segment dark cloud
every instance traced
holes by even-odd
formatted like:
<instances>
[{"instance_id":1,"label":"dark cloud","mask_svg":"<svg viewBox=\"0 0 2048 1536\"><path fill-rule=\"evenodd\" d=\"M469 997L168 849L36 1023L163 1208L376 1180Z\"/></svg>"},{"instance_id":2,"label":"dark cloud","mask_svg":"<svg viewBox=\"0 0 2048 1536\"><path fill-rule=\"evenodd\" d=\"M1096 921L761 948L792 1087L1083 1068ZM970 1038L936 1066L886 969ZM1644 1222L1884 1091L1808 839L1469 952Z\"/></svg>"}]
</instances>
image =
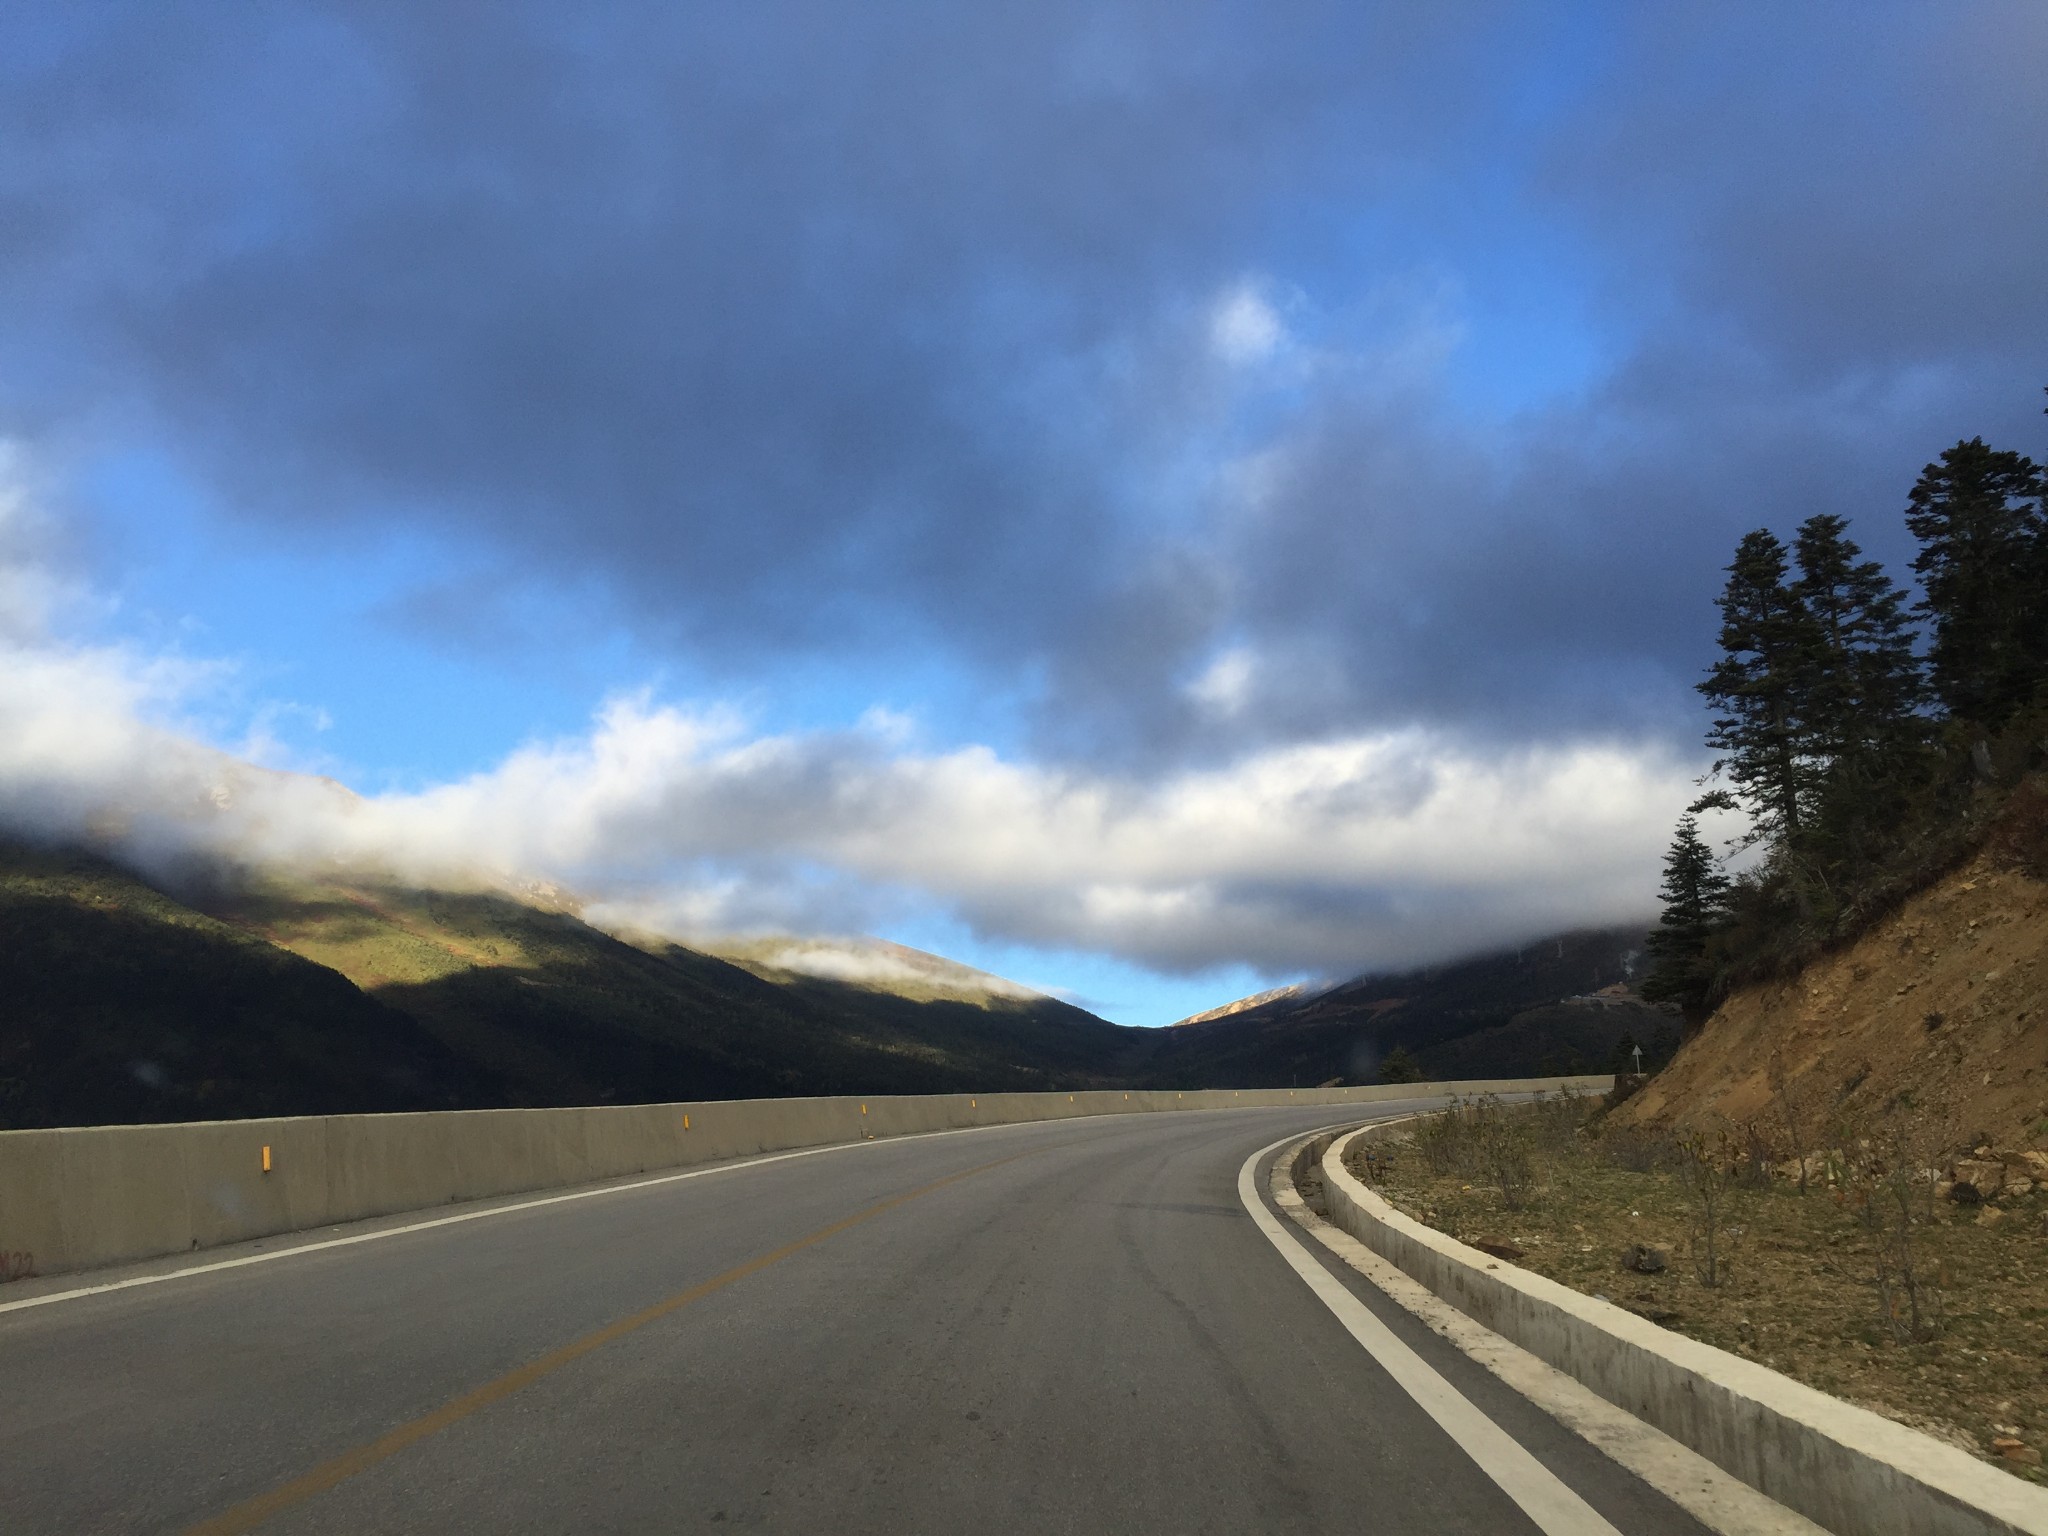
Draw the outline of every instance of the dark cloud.
<instances>
[{"instance_id":1,"label":"dark cloud","mask_svg":"<svg viewBox=\"0 0 2048 1536\"><path fill-rule=\"evenodd\" d=\"M247 517L314 538L400 522L480 537L496 560L609 589L642 626L724 666L785 650L932 644L1012 685L1039 678L1047 750L1131 759L1423 718L1480 735L1688 730L1716 569L1742 528L1842 510L1872 547L1897 556L1896 508L1917 464L1961 433L2033 444L2048 343L2048 101L2037 85L2045 22L2032 4L1793 13L1782 7L1529 9L1058 3L1019 7L782 5L153 7L14 16L0 117L0 402L17 428L79 447L148 435ZM1605 363L1547 395L1543 359L1519 359L1530 407L1509 419L1470 407L1459 371L1491 368L1488 286L1517 270L1519 301L1582 307ZM1249 387L1201 345L1207 305L1246 275L1263 276L1316 367ZM1255 659L1245 703L1227 711L1189 686L1231 645ZM1450 364L1402 350L1401 318L1446 332ZM1264 451L1258 497L1204 471ZM457 633L458 587L421 601Z\"/></svg>"}]
</instances>

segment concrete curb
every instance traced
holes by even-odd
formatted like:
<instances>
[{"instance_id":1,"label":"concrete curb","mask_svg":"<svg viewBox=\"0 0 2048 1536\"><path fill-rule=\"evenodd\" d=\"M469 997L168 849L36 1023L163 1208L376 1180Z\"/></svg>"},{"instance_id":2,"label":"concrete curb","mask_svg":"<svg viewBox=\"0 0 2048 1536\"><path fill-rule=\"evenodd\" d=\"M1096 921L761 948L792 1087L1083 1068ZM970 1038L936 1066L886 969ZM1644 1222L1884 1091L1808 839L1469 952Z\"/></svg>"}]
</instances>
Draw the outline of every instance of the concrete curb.
<instances>
[{"instance_id":1,"label":"concrete curb","mask_svg":"<svg viewBox=\"0 0 2048 1536\"><path fill-rule=\"evenodd\" d=\"M2048 1536L2048 1493L1985 1466L1963 1451L1823 1393L1754 1362L1665 1330L1632 1313L1486 1255L1399 1213L1342 1166L1350 1142L1404 1134L1394 1124L1362 1128L1333 1141L1320 1163L1330 1221L1470 1317L1699 1453L1769 1497L1844 1536Z\"/></svg>"},{"instance_id":2,"label":"concrete curb","mask_svg":"<svg viewBox=\"0 0 2048 1536\"><path fill-rule=\"evenodd\" d=\"M472 1200L536 1192L765 1153L938 1131L1096 1115L1264 1107L1349 1106L1474 1092L1555 1089L1565 1080L1266 1090L1100 1091L815 1098L311 1117L0 1132L0 1275L52 1275ZM1569 1079L1597 1091L1612 1079Z\"/></svg>"},{"instance_id":3,"label":"concrete curb","mask_svg":"<svg viewBox=\"0 0 2048 1536\"><path fill-rule=\"evenodd\" d=\"M1577 1381L1468 1317L1351 1236L1317 1215L1295 1185L1303 1163L1313 1156L1320 1188L1320 1155L1333 1136L1323 1132L1287 1149L1271 1169L1270 1191L1275 1205L1315 1241L1430 1330L1587 1443L1657 1491L1718 1536L1829 1536L1818 1524L1772 1500L1661 1431L1612 1404Z\"/></svg>"}]
</instances>

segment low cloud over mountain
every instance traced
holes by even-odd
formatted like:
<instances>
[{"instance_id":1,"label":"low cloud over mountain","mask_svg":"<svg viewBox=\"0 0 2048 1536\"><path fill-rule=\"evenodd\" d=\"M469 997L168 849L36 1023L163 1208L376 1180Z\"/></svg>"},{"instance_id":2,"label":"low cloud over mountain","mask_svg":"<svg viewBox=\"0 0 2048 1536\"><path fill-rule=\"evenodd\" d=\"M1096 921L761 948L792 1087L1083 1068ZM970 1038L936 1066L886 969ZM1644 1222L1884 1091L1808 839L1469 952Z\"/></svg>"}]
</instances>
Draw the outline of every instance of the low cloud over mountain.
<instances>
[{"instance_id":1,"label":"low cloud over mountain","mask_svg":"<svg viewBox=\"0 0 2048 1536\"><path fill-rule=\"evenodd\" d=\"M612 698L580 737L524 744L484 773L406 793L358 795L327 779L255 765L198 735L225 667L64 639L49 596L62 586L19 552L1 572L0 817L16 831L89 839L159 863L193 852L298 868L384 868L419 882L558 880L582 893L605 920L674 932L869 930L906 909L935 907L1000 940L1099 951L1174 972L1237 963L1281 973L1434 958L1579 921L1628 919L1646 911L1656 851L1698 765L1650 747L1606 743L1484 754L1419 729L1258 748L1219 765L1143 778L1019 763L982 746L927 750L898 721L839 731L763 734L736 715L692 710L642 694ZM12 514L18 551L27 514L17 497Z\"/></svg>"},{"instance_id":2,"label":"low cloud over mountain","mask_svg":"<svg viewBox=\"0 0 2048 1536\"><path fill-rule=\"evenodd\" d=\"M887 928L915 919L1060 958L1077 947L1176 972L1235 963L1274 978L1418 961L1549 927L1640 915L1697 757L1717 572L1744 531L1833 512L1895 570L1909 553L1897 513L1918 466L1962 435L2042 451L2048 11L2032 0L1828 7L1103 1L1008 7L768 0L742 7L512 2L481 11L324 0L212 10L132 4L21 9L0 68L0 435L26 445L97 618L65 618L45 561L11 573L9 816L154 841L536 873L679 927ZM344 777L363 797L235 769L220 752Z\"/></svg>"}]
</instances>

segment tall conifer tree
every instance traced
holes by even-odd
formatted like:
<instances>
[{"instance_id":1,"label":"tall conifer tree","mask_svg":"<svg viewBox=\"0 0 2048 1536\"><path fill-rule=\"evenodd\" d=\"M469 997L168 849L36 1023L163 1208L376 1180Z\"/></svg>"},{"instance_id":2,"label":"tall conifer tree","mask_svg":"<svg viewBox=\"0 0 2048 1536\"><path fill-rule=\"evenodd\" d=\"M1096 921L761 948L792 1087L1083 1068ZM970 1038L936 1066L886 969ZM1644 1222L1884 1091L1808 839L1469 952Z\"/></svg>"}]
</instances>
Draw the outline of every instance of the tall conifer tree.
<instances>
[{"instance_id":1,"label":"tall conifer tree","mask_svg":"<svg viewBox=\"0 0 2048 1536\"><path fill-rule=\"evenodd\" d=\"M1925 594L1917 608L1931 620L1930 674L1934 693L1950 716L1985 731L1994 730L2031 699L2048 661L2048 593L2042 590L2045 488L2041 468L2021 454L1989 448L1979 437L1953 446L1924 469L1911 494L1905 521L1923 546L1914 564Z\"/></svg>"},{"instance_id":2,"label":"tall conifer tree","mask_svg":"<svg viewBox=\"0 0 2048 1536\"><path fill-rule=\"evenodd\" d=\"M1709 941L1726 925L1729 882L1698 830L1696 817L1690 811L1679 821L1673 843L1665 858L1661 894L1664 904L1661 920L1646 942L1654 963L1641 991L1648 1000L1679 1005L1689 1025L1698 1023L1712 997L1713 975L1708 953Z\"/></svg>"},{"instance_id":3,"label":"tall conifer tree","mask_svg":"<svg viewBox=\"0 0 2048 1536\"><path fill-rule=\"evenodd\" d=\"M1910 792L1928 727L1920 711L1926 690L1902 591L1877 562L1863 560L1841 517L1824 513L1808 519L1795 535L1794 554L1800 574L1792 592L1805 614L1796 694L1803 756L1815 765L1818 787L1812 811L1817 856L1836 865L1866 863L1897 826L1902 797Z\"/></svg>"},{"instance_id":4,"label":"tall conifer tree","mask_svg":"<svg viewBox=\"0 0 2048 1536\"><path fill-rule=\"evenodd\" d=\"M1741 539L1719 605L1723 620L1718 638L1723 654L1699 688L1715 711L1706 743L1722 754L1714 769L1726 777L1752 814L1751 842L1797 840L1806 824L1816 776L1809 758L1804 692L1810 681L1810 660L1815 645L1812 623L1788 582L1786 549L1769 530L1757 530Z\"/></svg>"}]
</instances>

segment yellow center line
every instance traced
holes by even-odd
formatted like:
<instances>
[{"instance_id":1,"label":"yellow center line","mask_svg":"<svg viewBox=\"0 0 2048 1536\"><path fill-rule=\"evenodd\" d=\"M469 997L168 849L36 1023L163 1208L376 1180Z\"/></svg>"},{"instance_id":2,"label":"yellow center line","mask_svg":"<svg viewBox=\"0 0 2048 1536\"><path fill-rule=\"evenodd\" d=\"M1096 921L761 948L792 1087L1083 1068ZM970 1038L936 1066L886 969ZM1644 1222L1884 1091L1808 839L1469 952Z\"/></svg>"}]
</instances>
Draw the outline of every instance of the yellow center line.
<instances>
[{"instance_id":1,"label":"yellow center line","mask_svg":"<svg viewBox=\"0 0 2048 1536\"><path fill-rule=\"evenodd\" d=\"M586 1355L825 1240L933 1192L1027 1156L1055 1148L1041 1147L1008 1156L929 1183L857 1212L572 1341L370 1441L327 1460L294 1479L187 1528L185 1536L224 1536L251 1531L267 1520L375 1466L411 1446L516 1393Z\"/></svg>"}]
</instances>

